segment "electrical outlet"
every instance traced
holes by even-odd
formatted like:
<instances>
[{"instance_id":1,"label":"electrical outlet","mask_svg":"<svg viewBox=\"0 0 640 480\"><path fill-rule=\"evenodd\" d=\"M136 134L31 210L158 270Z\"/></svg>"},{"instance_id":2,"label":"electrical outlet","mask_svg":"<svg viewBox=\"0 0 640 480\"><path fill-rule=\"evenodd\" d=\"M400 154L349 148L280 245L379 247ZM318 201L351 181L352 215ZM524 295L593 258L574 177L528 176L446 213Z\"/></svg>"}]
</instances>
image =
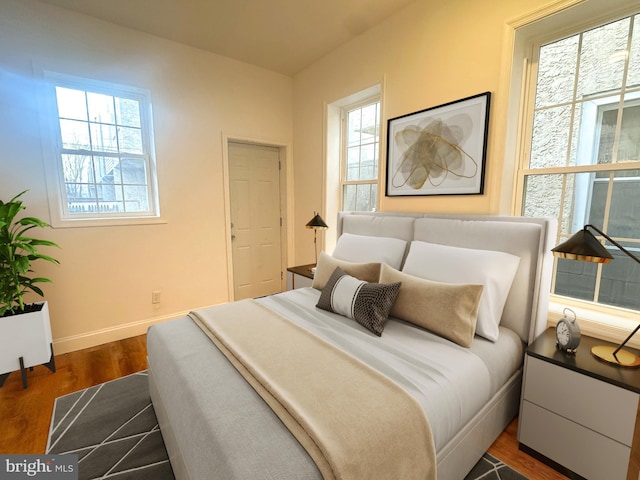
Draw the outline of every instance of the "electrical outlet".
<instances>
[{"instance_id":1,"label":"electrical outlet","mask_svg":"<svg viewBox=\"0 0 640 480\"><path fill-rule=\"evenodd\" d=\"M161 292L159 291L154 291L152 292L152 296L151 303L154 304L159 304L161 301Z\"/></svg>"}]
</instances>

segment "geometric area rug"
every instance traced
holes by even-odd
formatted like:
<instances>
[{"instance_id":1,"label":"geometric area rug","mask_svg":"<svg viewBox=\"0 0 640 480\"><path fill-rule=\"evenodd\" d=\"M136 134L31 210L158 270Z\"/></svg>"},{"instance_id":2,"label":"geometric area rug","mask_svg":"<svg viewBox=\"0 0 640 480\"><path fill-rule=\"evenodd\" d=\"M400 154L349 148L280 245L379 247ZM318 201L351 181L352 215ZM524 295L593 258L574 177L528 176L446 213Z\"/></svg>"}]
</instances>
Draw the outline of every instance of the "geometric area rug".
<instances>
[{"instance_id":1,"label":"geometric area rug","mask_svg":"<svg viewBox=\"0 0 640 480\"><path fill-rule=\"evenodd\" d=\"M119 379L101 384L57 398L55 401L46 454L78 454L78 479L106 479L123 480L144 479L173 480L174 478L148 392L148 378L146 370Z\"/></svg>"},{"instance_id":2,"label":"geometric area rug","mask_svg":"<svg viewBox=\"0 0 640 480\"><path fill-rule=\"evenodd\" d=\"M146 370L57 398L55 401L46 454L78 454L78 480L102 479L123 480L175 480L148 391L148 378ZM486 453L464 480L527 480L526 478L497 459Z\"/></svg>"}]
</instances>

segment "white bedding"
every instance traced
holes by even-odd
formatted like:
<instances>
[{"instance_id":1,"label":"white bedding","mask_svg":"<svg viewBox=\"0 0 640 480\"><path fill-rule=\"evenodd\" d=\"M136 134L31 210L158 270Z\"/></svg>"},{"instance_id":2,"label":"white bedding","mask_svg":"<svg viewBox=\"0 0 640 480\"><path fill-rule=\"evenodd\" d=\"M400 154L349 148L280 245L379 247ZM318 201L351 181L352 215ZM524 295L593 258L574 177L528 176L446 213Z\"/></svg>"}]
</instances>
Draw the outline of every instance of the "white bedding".
<instances>
[{"instance_id":1,"label":"white bedding","mask_svg":"<svg viewBox=\"0 0 640 480\"><path fill-rule=\"evenodd\" d=\"M377 337L354 321L339 315L315 308L321 291L310 288L303 288L257 300L287 318L354 356L392 379L412 395L421 404L430 423L437 451L449 441L490 399L503 384L522 366L523 346L519 335L501 326L499 340L495 343L476 336L470 350L413 325L391 318L386 326L382 337Z\"/></svg>"}]
</instances>

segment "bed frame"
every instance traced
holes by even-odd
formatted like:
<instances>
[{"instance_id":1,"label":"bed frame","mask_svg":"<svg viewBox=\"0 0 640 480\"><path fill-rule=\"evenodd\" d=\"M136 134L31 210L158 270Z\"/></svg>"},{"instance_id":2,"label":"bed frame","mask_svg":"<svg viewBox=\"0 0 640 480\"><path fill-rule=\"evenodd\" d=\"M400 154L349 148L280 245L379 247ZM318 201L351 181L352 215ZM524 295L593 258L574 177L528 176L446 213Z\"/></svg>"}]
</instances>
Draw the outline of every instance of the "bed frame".
<instances>
[{"instance_id":1,"label":"bed frame","mask_svg":"<svg viewBox=\"0 0 640 480\"><path fill-rule=\"evenodd\" d=\"M387 213L341 212L338 217L337 236L346 233L400 238L408 241L417 240L468 248L502 251L520 256L521 260L504 311L501 324L515 331L526 345L543 333L547 325L548 298L550 287L553 258L550 251L555 242L557 223L555 219L500 216L475 216ZM484 453L517 414L521 389L521 370L518 370L494 396L437 454L438 478L442 480L462 480ZM149 354L149 377L151 397L176 478L180 480L194 478L192 469L185 464L185 439L176 437L175 422L181 422L185 412L180 411L180 417L175 414L161 392L166 391L166 375L160 367L162 361Z\"/></svg>"}]
</instances>

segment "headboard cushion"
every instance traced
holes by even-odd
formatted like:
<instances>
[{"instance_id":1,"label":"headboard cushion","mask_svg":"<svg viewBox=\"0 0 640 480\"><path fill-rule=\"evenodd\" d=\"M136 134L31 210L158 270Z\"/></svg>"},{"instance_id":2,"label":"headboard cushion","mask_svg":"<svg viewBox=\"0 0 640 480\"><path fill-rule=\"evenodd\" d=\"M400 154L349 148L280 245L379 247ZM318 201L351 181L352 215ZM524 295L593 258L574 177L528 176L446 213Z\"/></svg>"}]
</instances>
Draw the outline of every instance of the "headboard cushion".
<instances>
[{"instance_id":1,"label":"headboard cushion","mask_svg":"<svg viewBox=\"0 0 640 480\"><path fill-rule=\"evenodd\" d=\"M410 242L413 238L415 218L400 216L382 216L360 215L344 216L342 226L342 232L347 232L360 235L395 237Z\"/></svg>"},{"instance_id":2,"label":"headboard cushion","mask_svg":"<svg viewBox=\"0 0 640 480\"><path fill-rule=\"evenodd\" d=\"M344 232L365 235L395 237L408 241L419 240L469 248L503 251L520 257L520 263L504 308L501 324L513 330L526 342L531 342L547 328L547 314L553 264L553 257L550 250L556 242L557 222L555 218L479 215L460 215L383 212L339 212L336 230L338 237Z\"/></svg>"}]
</instances>

